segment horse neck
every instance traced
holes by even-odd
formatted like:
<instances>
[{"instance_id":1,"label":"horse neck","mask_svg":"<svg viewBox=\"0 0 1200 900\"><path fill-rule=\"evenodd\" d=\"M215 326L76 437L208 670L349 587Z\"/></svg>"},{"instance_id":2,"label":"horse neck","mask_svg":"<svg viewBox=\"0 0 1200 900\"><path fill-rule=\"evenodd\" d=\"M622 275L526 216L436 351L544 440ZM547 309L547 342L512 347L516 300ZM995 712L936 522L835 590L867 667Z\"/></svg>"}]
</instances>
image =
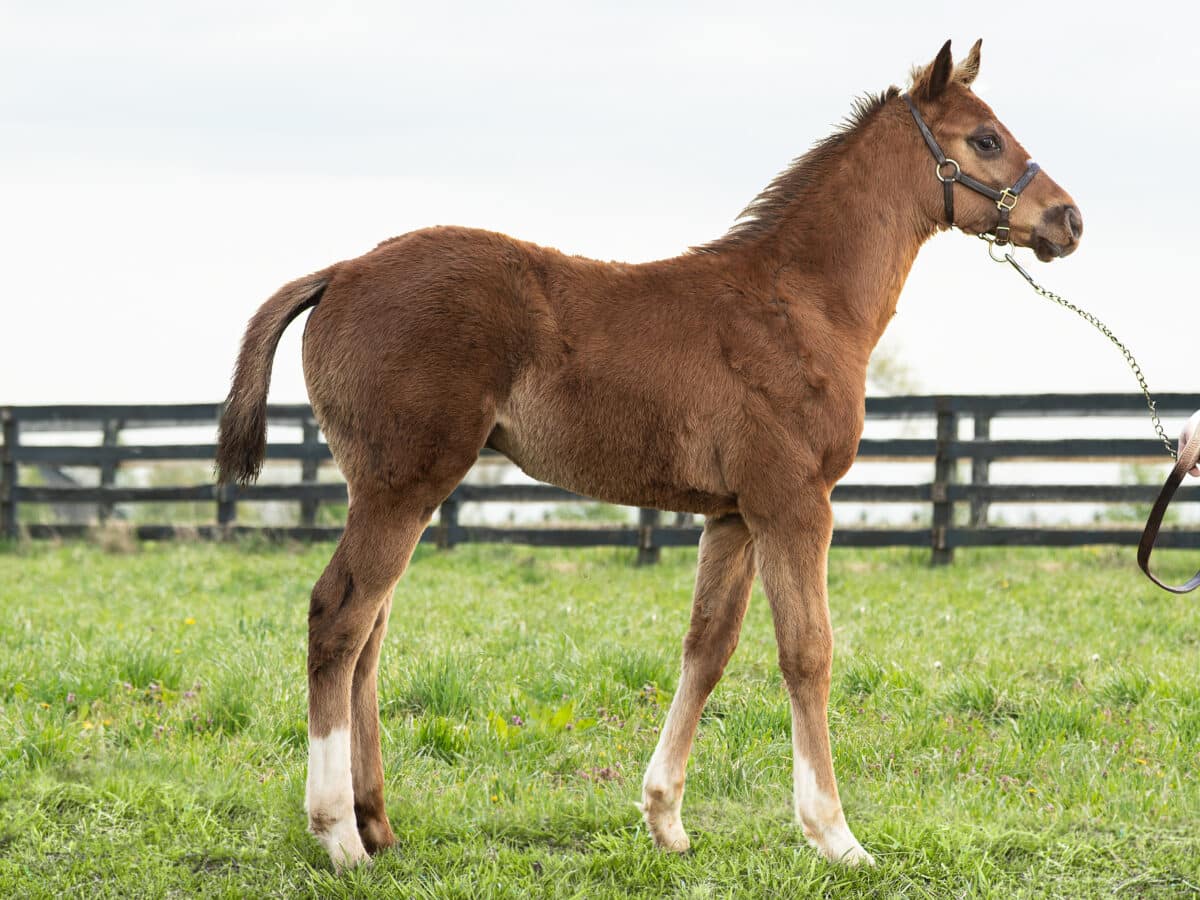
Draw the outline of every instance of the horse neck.
<instances>
[{"instance_id":1,"label":"horse neck","mask_svg":"<svg viewBox=\"0 0 1200 900\"><path fill-rule=\"evenodd\" d=\"M787 283L798 286L788 299L820 306L825 315L870 353L896 310L899 295L921 245L937 230L936 211L931 210L932 163L910 121L893 105L850 133L782 213L774 227L748 251L760 255L760 262L774 271L787 274Z\"/></svg>"}]
</instances>

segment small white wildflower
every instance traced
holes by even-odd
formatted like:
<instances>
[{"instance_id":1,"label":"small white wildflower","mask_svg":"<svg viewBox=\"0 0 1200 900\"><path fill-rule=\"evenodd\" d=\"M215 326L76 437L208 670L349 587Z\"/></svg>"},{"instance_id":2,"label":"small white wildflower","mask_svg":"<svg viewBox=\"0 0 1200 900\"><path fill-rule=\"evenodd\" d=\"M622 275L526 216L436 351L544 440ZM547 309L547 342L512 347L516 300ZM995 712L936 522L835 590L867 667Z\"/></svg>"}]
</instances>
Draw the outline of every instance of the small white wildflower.
<instances>
[{"instance_id":1,"label":"small white wildflower","mask_svg":"<svg viewBox=\"0 0 1200 900\"><path fill-rule=\"evenodd\" d=\"M940 661L934 661L933 666L936 670L940 670L942 667L942 662Z\"/></svg>"}]
</instances>

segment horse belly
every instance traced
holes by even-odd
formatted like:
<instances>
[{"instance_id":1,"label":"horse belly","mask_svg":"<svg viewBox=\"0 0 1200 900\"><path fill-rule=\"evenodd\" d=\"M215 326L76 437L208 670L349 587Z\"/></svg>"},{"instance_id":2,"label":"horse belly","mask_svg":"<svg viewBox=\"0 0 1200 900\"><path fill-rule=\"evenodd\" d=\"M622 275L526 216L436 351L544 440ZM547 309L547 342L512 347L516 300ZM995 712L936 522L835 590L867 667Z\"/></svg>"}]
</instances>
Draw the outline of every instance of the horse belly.
<instances>
[{"instance_id":1,"label":"horse belly","mask_svg":"<svg viewBox=\"0 0 1200 900\"><path fill-rule=\"evenodd\" d=\"M725 489L713 462L710 439L681 431L672 417L646 403L604 396L593 389L587 397L578 392L545 390L515 390L498 412L497 424L487 444L503 453L531 477L605 502L711 515L736 511L736 498Z\"/></svg>"}]
</instances>

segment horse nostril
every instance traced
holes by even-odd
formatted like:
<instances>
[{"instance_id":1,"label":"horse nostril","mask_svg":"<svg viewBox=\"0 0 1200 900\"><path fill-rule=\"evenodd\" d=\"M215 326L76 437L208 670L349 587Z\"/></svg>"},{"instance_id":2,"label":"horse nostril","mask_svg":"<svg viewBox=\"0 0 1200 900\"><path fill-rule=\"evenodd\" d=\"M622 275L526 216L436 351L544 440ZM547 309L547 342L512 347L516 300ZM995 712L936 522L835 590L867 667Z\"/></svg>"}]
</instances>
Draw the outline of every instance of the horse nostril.
<instances>
[{"instance_id":1,"label":"horse nostril","mask_svg":"<svg viewBox=\"0 0 1200 900\"><path fill-rule=\"evenodd\" d=\"M1081 215L1078 209L1073 206L1066 206L1064 213L1064 223L1066 228L1072 239L1077 241L1081 238L1083 228Z\"/></svg>"}]
</instances>

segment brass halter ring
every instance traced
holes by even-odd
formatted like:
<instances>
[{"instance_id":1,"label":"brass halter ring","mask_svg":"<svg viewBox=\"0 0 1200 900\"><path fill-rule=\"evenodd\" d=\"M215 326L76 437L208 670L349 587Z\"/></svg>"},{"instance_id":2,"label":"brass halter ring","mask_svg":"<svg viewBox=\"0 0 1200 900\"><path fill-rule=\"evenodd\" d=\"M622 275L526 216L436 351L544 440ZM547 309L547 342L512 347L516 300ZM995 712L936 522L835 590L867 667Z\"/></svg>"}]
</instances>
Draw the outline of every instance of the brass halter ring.
<instances>
[{"instance_id":1,"label":"brass halter ring","mask_svg":"<svg viewBox=\"0 0 1200 900\"><path fill-rule=\"evenodd\" d=\"M958 163L953 159L947 157L944 161L939 163L935 162L935 174L939 181L943 183L957 181L961 173L961 169ZM942 171L945 166L953 166L953 174L948 177L943 176Z\"/></svg>"},{"instance_id":2,"label":"brass halter ring","mask_svg":"<svg viewBox=\"0 0 1200 900\"><path fill-rule=\"evenodd\" d=\"M1036 162L1028 159L1024 172L1011 187L996 188L964 173L956 160L947 157L907 92L901 95L935 161L935 175L943 188L943 206L947 225L954 228L954 184L960 184L994 202L999 212L998 219L994 227L996 245L1003 247L1009 244L1010 234L1009 215L1016 205L1019 195L1029 184L1040 169Z\"/></svg>"},{"instance_id":3,"label":"brass halter ring","mask_svg":"<svg viewBox=\"0 0 1200 900\"><path fill-rule=\"evenodd\" d=\"M1016 263L1011 254L1006 248L1009 244L1001 246L1002 257L995 257L994 248L999 246L995 238L991 235L987 233L980 233L976 236L988 244L988 253L992 261L999 263Z\"/></svg>"}]
</instances>

